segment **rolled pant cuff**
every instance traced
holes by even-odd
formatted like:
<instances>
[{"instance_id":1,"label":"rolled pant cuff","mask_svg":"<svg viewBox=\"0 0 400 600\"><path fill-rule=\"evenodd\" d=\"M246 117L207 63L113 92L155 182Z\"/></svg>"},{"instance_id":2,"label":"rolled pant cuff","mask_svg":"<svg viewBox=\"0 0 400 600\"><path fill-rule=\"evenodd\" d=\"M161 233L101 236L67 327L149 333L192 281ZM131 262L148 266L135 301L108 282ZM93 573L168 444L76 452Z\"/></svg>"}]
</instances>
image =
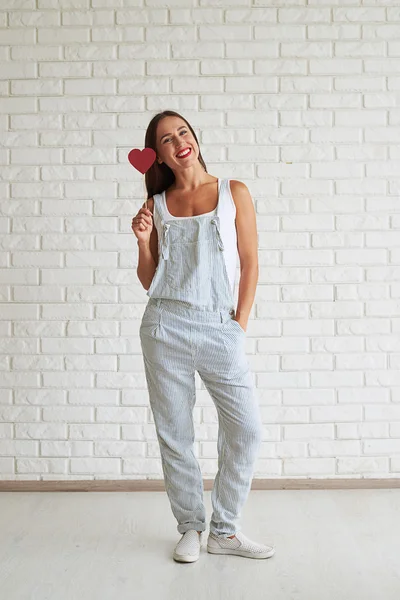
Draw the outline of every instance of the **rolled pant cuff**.
<instances>
[{"instance_id":1,"label":"rolled pant cuff","mask_svg":"<svg viewBox=\"0 0 400 600\"><path fill-rule=\"evenodd\" d=\"M205 531L206 529L206 524L202 522L196 521L195 522L189 523L179 524L177 528L179 533L182 534L189 530L194 529L198 531Z\"/></svg>"}]
</instances>

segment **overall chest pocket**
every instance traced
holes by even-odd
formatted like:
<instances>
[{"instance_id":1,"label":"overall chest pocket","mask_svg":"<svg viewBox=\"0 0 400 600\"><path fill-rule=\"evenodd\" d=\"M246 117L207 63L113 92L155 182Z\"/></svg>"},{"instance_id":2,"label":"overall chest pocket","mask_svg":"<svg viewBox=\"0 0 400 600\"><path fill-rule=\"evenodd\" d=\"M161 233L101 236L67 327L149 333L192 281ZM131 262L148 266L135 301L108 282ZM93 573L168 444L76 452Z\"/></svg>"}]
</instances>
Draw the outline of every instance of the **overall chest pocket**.
<instances>
[{"instance_id":1,"label":"overall chest pocket","mask_svg":"<svg viewBox=\"0 0 400 600\"><path fill-rule=\"evenodd\" d=\"M207 275L210 271L210 252L207 246L207 241L203 240L202 242L191 242L172 244L169 247L169 256L166 262L166 279L169 285L172 289L184 292L194 291L199 288L205 280Z\"/></svg>"}]
</instances>

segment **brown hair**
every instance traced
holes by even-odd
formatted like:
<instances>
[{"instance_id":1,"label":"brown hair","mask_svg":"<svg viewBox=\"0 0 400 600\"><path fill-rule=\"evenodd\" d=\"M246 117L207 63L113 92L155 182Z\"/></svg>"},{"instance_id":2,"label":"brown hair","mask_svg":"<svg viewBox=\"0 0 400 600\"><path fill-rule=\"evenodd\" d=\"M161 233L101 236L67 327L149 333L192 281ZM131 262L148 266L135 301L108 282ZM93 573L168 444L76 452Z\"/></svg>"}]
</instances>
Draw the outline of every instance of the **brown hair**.
<instances>
[{"instance_id":1,"label":"brown hair","mask_svg":"<svg viewBox=\"0 0 400 600\"><path fill-rule=\"evenodd\" d=\"M145 183L147 191L147 199L151 198L155 194L160 193L172 185L175 180L175 176L173 172L164 162L160 164L157 159L145 174ZM158 123L164 118L168 116L173 116L181 118L186 123L197 143L199 145L197 137L193 129L186 119L176 112L172 110L164 110L153 117L147 128L145 136L145 146L153 149L157 153L156 142L156 134ZM198 159L205 171L208 172L199 148L199 154Z\"/></svg>"}]
</instances>

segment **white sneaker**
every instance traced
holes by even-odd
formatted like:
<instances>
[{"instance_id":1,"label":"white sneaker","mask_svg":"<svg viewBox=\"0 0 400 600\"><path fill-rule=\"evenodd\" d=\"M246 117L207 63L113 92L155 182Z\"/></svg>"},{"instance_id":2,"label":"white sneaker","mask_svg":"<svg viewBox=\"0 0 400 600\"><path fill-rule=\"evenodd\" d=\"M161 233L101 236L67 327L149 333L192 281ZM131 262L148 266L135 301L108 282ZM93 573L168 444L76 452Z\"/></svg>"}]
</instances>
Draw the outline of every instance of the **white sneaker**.
<instances>
[{"instance_id":1,"label":"white sneaker","mask_svg":"<svg viewBox=\"0 0 400 600\"><path fill-rule=\"evenodd\" d=\"M199 558L201 545L201 531L200 536L197 530L190 529L184 533L175 548L173 556L174 560L181 562L194 562Z\"/></svg>"},{"instance_id":2,"label":"white sneaker","mask_svg":"<svg viewBox=\"0 0 400 600\"><path fill-rule=\"evenodd\" d=\"M249 558L260 559L272 557L275 552L274 546L261 544L252 541L239 531L238 531L233 538L226 538L222 536L217 536L210 532L207 543L207 552L215 554L232 554Z\"/></svg>"}]
</instances>

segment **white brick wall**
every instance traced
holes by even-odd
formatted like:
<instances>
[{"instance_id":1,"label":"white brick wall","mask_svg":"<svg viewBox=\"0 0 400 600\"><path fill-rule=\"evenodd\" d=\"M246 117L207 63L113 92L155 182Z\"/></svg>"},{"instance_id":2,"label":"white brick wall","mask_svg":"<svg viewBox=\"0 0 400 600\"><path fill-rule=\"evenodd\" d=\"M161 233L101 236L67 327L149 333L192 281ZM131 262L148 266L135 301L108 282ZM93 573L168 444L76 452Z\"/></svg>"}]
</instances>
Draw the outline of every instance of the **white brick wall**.
<instances>
[{"instance_id":1,"label":"white brick wall","mask_svg":"<svg viewBox=\"0 0 400 600\"><path fill-rule=\"evenodd\" d=\"M230 2L163 0L7 0L0 9L0 270L1 294L0 479L57 479L162 478L159 450L147 393L137 329L147 297L136 277L137 245L129 223L144 199L143 179L126 161L132 147L143 147L145 127L156 112L169 107L180 111L196 128L209 173L246 182L255 202L259 235L260 279L247 333L247 352L257 386L264 425L264 439L255 472L255 478L396 477L400 475L400 46L400 9L393 0L234 0ZM217 414L214 405L197 376L196 452L205 478L216 473Z\"/></svg>"}]
</instances>

